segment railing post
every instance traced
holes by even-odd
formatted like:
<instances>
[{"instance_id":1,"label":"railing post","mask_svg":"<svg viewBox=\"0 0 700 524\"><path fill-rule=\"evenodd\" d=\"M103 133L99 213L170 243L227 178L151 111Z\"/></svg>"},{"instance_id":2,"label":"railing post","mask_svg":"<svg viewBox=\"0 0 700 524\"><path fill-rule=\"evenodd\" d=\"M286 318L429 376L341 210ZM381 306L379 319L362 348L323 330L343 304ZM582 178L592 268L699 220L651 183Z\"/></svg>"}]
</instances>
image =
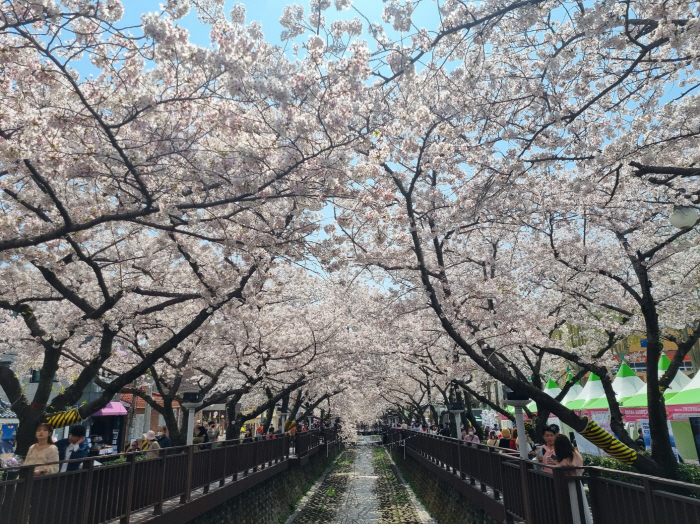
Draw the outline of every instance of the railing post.
<instances>
[{"instance_id":1,"label":"railing post","mask_svg":"<svg viewBox=\"0 0 700 524\"><path fill-rule=\"evenodd\" d=\"M203 488L203 494L207 494L209 492L211 481L211 472L213 452L213 447L208 447L210 448L206 451L207 455L207 476L206 483Z\"/></svg>"},{"instance_id":2,"label":"railing post","mask_svg":"<svg viewBox=\"0 0 700 524\"><path fill-rule=\"evenodd\" d=\"M254 462L252 470L253 473L257 472L258 468L258 450L260 442L263 442L260 440L256 440L253 445L254 451Z\"/></svg>"},{"instance_id":3,"label":"railing post","mask_svg":"<svg viewBox=\"0 0 700 524\"><path fill-rule=\"evenodd\" d=\"M502 487L503 484L501 474L502 464L503 458L499 455L499 459L496 467L494 472L494 465L495 461L493 456L489 456L489 466L491 470L492 476L493 490L493 494L494 500L501 500L501 494L496 488L496 484L498 484ZM497 482L498 479L501 482Z\"/></svg>"},{"instance_id":4,"label":"railing post","mask_svg":"<svg viewBox=\"0 0 700 524\"><path fill-rule=\"evenodd\" d=\"M252 442L248 443L248 444L244 450L248 450L243 460L245 464L245 468L243 470L243 476L248 476L249 472L248 461L249 463L248 457L250 454L250 449L254 447L255 445L255 441L253 440Z\"/></svg>"},{"instance_id":5,"label":"railing post","mask_svg":"<svg viewBox=\"0 0 700 524\"><path fill-rule=\"evenodd\" d=\"M464 478L463 477L462 464L461 456L462 454L462 447L466 444L464 443L460 441L461 442L458 442L457 452L458 466L458 470L460 479Z\"/></svg>"},{"instance_id":6,"label":"railing post","mask_svg":"<svg viewBox=\"0 0 700 524\"><path fill-rule=\"evenodd\" d=\"M153 515L159 515L163 513L163 504L165 495L166 477L166 467L167 447L160 450L161 458L159 468L160 477L158 497L158 500L154 507Z\"/></svg>"},{"instance_id":7,"label":"railing post","mask_svg":"<svg viewBox=\"0 0 700 524\"><path fill-rule=\"evenodd\" d=\"M643 482L645 493L645 498L647 510L647 518L648 524L656 524L656 520L655 507L653 501L653 490L649 479L645 478Z\"/></svg>"},{"instance_id":8,"label":"railing post","mask_svg":"<svg viewBox=\"0 0 700 524\"><path fill-rule=\"evenodd\" d=\"M239 439L236 446L235 459L234 468L234 472L232 480L234 482L238 480L238 473L240 466L240 450L242 443L243 442Z\"/></svg>"},{"instance_id":9,"label":"railing post","mask_svg":"<svg viewBox=\"0 0 700 524\"><path fill-rule=\"evenodd\" d=\"M572 507L574 507L570 498L570 493L568 487L567 477L564 470L555 467L553 470L555 497L558 519L558 523L563 524L573 524L572 513Z\"/></svg>"},{"instance_id":10,"label":"railing post","mask_svg":"<svg viewBox=\"0 0 700 524\"><path fill-rule=\"evenodd\" d=\"M480 483L480 488L482 492L487 492L487 487L484 481L484 472L482 466L482 460L478 460L479 467L478 469L479 477L478 479ZM490 464L491 460L490 454L494 452L493 447L489 447L487 450L488 455L487 460ZM481 456L477 455L479 458ZM476 452L479 453L479 451Z\"/></svg>"},{"instance_id":11,"label":"railing post","mask_svg":"<svg viewBox=\"0 0 700 524\"><path fill-rule=\"evenodd\" d=\"M469 476L469 481L471 486L476 486L476 482L477 478L475 472L478 472L479 466L479 455L480 449L477 447L474 452L470 452L471 456L470 459ZM471 461L471 457L475 457L477 461Z\"/></svg>"},{"instance_id":12,"label":"railing post","mask_svg":"<svg viewBox=\"0 0 700 524\"><path fill-rule=\"evenodd\" d=\"M189 502L191 498L192 483L193 479L194 463L194 445L190 445L187 450L188 456L188 460L186 474L185 490L181 498L180 504L185 504Z\"/></svg>"},{"instance_id":13,"label":"railing post","mask_svg":"<svg viewBox=\"0 0 700 524\"><path fill-rule=\"evenodd\" d=\"M519 460L520 470L520 482L523 500L525 522L528 524L535 524L533 518L532 513L531 502L529 494L529 488L527 470L528 462L521 459Z\"/></svg>"},{"instance_id":14,"label":"railing post","mask_svg":"<svg viewBox=\"0 0 700 524\"><path fill-rule=\"evenodd\" d=\"M19 476L23 482L23 498L20 504L20 523L24 524L28 522L30 515L31 499L33 486L35 466L31 466L21 470Z\"/></svg>"},{"instance_id":15,"label":"railing post","mask_svg":"<svg viewBox=\"0 0 700 524\"><path fill-rule=\"evenodd\" d=\"M135 477L136 455L133 453L127 457L127 461L129 464L129 477L127 490L126 505L125 513L120 520L120 524L128 524L130 520L130 516L133 499L134 481Z\"/></svg>"},{"instance_id":16,"label":"railing post","mask_svg":"<svg viewBox=\"0 0 700 524\"><path fill-rule=\"evenodd\" d=\"M221 480L220 478L219 487L223 487L225 485L225 481L227 473L228 463L228 441L224 440L222 444L224 458L223 463L223 474Z\"/></svg>"},{"instance_id":17,"label":"railing post","mask_svg":"<svg viewBox=\"0 0 700 524\"><path fill-rule=\"evenodd\" d=\"M84 497L84 505L80 522L83 524L88 524L91 504L91 496L93 483L94 471L94 459L89 459L87 462L87 472L86 474L88 478L85 492ZM85 462L82 462L83 466L85 465Z\"/></svg>"}]
</instances>

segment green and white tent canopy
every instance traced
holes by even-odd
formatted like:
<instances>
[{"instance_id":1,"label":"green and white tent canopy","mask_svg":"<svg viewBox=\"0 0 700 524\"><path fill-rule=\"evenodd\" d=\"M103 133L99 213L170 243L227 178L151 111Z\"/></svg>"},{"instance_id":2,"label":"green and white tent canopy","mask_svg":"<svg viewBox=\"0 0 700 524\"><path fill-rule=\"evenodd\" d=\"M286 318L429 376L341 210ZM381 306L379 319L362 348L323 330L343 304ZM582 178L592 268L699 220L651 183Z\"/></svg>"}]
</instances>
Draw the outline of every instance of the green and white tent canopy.
<instances>
[{"instance_id":1,"label":"green and white tent canopy","mask_svg":"<svg viewBox=\"0 0 700 524\"><path fill-rule=\"evenodd\" d=\"M573 401L579 396L583 389L581 385L577 381L569 390L561 402L565 406L569 403ZM567 377L566 382L568 382L573 379L573 376L570 372Z\"/></svg>"},{"instance_id":2,"label":"green and white tent canopy","mask_svg":"<svg viewBox=\"0 0 700 524\"><path fill-rule=\"evenodd\" d=\"M616 376L612 383L612 387L615 392L617 401L623 402L634 396L645 384L634 372L627 363L623 362L620 367ZM609 404L606 396L586 404L583 409L609 409Z\"/></svg>"},{"instance_id":3,"label":"green and white tent canopy","mask_svg":"<svg viewBox=\"0 0 700 524\"><path fill-rule=\"evenodd\" d=\"M692 380L679 392L666 402L666 406L675 405L689 405L700 404L700 372L698 372Z\"/></svg>"},{"instance_id":4,"label":"green and white tent canopy","mask_svg":"<svg viewBox=\"0 0 700 524\"><path fill-rule=\"evenodd\" d=\"M599 377L595 374L591 373L587 382L581 392L576 399L564 405L568 408L574 410L578 410L583 409L585 404L590 401L598 400L605 397L605 394Z\"/></svg>"},{"instance_id":5,"label":"green and white tent canopy","mask_svg":"<svg viewBox=\"0 0 700 524\"><path fill-rule=\"evenodd\" d=\"M555 398L561 391L561 390L555 381L550 378L547 383L543 392L549 395L550 397ZM527 407L531 412L536 413L537 411L537 407L536 402L532 401Z\"/></svg>"},{"instance_id":6,"label":"green and white tent canopy","mask_svg":"<svg viewBox=\"0 0 700 524\"><path fill-rule=\"evenodd\" d=\"M673 380L664 394L665 399L669 400L679 394L683 388L687 386L691 381L685 374L679 371L676 374ZM637 392L633 397L623 403L624 408L647 407L647 384L644 384L644 387ZM671 364L671 360L664 353L659 360L658 376L661 377Z\"/></svg>"}]
</instances>

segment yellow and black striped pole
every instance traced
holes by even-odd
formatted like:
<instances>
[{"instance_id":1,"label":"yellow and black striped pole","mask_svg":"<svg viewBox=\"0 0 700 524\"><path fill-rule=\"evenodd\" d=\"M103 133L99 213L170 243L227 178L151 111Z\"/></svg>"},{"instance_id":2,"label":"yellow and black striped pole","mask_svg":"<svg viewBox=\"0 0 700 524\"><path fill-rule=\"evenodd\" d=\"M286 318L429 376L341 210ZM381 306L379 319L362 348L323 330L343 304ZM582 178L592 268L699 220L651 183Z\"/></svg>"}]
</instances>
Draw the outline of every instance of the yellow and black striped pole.
<instances>
[{"instance_id":1,"label":"yellow and black striped pole","mask_svg":"<svg viewBox=\"0 0 700 524\"><path fill-rule=\"evenodd\" d=\"M632 465L637 459L637 452L624 444L602 428L598 424L589 419L587 426L580 434L589 441L613 457L628 465Z\"/></svg>"},{"instance_id":2,"label":"yellow and black striped pole","mask_svg":"<svg viewBox=\"0 0 700 524\"><path fill-rule=\"evenodd\" d=\"M67 411L51 414L47 414L46 421L49 424L55 429L68 426L79 423L82 419L77 408Z\"/></svg>"}]
</instances>

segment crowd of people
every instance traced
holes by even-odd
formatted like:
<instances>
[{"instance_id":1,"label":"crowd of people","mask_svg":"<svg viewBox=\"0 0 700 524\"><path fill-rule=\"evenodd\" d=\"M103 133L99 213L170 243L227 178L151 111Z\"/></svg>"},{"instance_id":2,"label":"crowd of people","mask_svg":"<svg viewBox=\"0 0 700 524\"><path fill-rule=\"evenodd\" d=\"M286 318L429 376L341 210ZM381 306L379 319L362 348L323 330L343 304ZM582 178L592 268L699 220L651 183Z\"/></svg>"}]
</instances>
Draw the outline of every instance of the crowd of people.
<instances>
[{"instance_id":1,"label":"crowd of people","mask_svg":"<svg viewBox=\"0 0 700 524\"><path fill-rule=\"evenodd\" d=\"M54 442L52 437L53 429L48 423L40 423L37 427L35 435L36 443L31 446L22 464L35 466L34 472L35 476L43 476L61 472L78 470L82 465L80 459L88 458L90 447L87 438L87 428L82 425L70 426L68 437ZM127 444L125 452L142 453L145 459L154 459L160 457L163 449L167 453L174 452L172 443L167 426L163 425L144 433L142 439L136 439ZM286 432L271 425L266 429L262 424L253 427L241 428L241 442L249 442L279 438L285 434L293 437L299 432L318 430L323 438L328 424L313 423L310 425L305 423L299 424L295 421L287 421ZM225 439L225 429L213 422L195 426L192 444L199 445L200 449L205 449L215 443Z\"/></svg>"},{"instance_id":2,"label":"crowd of people","mask_svg":"<svg viewBox=\"0 0 700 524\"><path fill-rule=\"evenodd\" d=\"M569 438L560 432L559 426L555 424L548 425L542 430L541 442L536 443L528 435L524 440L519 438L517 428L491 428L487 424L483 429L483 434L488 438L483 442L479 437L474 426L469 424L461 427L461 434L458 440L516 451L519 451L521 445L527 446L529 458L543 465L543 471L552 472L551 466L572 467L583 467L583 458ZM442 428L435 424L420 424L413 422L410 427L405 423L397 424L396 428L402 430L402 438L406 439L410 435L409 431L425 433L431 435L452 436L452 429L448 423L444 423ZM582 470L567 470L568 475L582 474Z\"/></svg>"}]
</instances>

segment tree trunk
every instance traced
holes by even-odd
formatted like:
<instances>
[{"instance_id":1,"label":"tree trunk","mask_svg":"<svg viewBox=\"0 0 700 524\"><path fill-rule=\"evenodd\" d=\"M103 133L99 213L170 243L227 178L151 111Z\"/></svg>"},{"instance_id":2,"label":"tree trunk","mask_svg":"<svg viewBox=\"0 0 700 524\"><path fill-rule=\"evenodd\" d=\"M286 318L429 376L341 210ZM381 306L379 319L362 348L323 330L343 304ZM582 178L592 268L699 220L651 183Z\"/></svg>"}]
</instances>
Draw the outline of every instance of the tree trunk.
<instances>
[{"instance_id":1,"label":"tree trunk","mask_svg":"<svg viewBox=\"0 0 700 524\"><path fill-rule=\"evenodd\" d=\"M474 428L477 435L480 440L485 440L485 438L482 426L477 421L472 408L472 398L469 393L465 392L466 417Z\"/></svg>"},{"instance_id":2,"label":"tree trunk","mask_svg":"<svg viewBox=\"0 0 700 524\"><path fill-rule=\"evenodd\" d=\"M242 393L237 393L230 398L226 405L228 424L226 431L226 440L240 439L240 428L241 426L238 420L239 413L237 413L236 406L242 397Z\"/></svg>"},{"instance_id":3,"label":"tree trunk","mask_svg":"<svg viewBox=\"0 0 700 524\"><path fill-rule=\"evenodd\" d=\"M272 421L272 417L274 412L274 404L268 408L265 415L266 419L265 423L263 425L263 434L267 434L267 433Z\"/></svg>"},{"instance_id":4,"label":"tree trunk","mask_svg":"<svg viewBox=\"0 0 700 524\"><path fill-rule=\"evenodd\" d=\"M178 425L178 421L174 411L172 408L172 401L164 400L164 409L162 413L165 423L168 429L169 437L171 440L172 446L179 446L186 445L187 428L185 426L184 433ZM187 417L183 417L183 425L187 425Z\"/></svg>"},{"instance_id":5,"label":"tree trunk","mask_svg":"<svg viewBox=\"0 0 700 524\"><path fill-rule=\"evenodd\" d=\"M36 444L36 428L42 418L43 413L35 414L32 409L27 409L25 415L21 417L18 416L20 422L17 429L16 436L17 444L15 452L18 455L25 458L31 445Z\"/></svg>"},{"instance_id":6,"label":"tree trunk","mask_svg":"<svg viewBox=\"0 0 700 524\"><path fill-rule=\"evenodd\" d=\"M297 414L303 402L303 395L301 391L299 391L296 397L293 405L288 417L288 421L295 421L297 418ZM283 428L284 431L288 428Z\"/></svg>"},{"instance_id":7,"label":"tree trunk","mask_svg":"<svg viewBox=\"0 0 700 524\"><path fill-rule=\"evenodd\" d=\"M678 464L672 449L667 423L667 417L663 392L659 390L658 362L663 350L661 339L661 334L655 309L645 314L647 337L647 394L649 423L651 436L652 458L661 468L664 472L663 476L669 478L677 478Z\"/></svg>"}]
</instances>

